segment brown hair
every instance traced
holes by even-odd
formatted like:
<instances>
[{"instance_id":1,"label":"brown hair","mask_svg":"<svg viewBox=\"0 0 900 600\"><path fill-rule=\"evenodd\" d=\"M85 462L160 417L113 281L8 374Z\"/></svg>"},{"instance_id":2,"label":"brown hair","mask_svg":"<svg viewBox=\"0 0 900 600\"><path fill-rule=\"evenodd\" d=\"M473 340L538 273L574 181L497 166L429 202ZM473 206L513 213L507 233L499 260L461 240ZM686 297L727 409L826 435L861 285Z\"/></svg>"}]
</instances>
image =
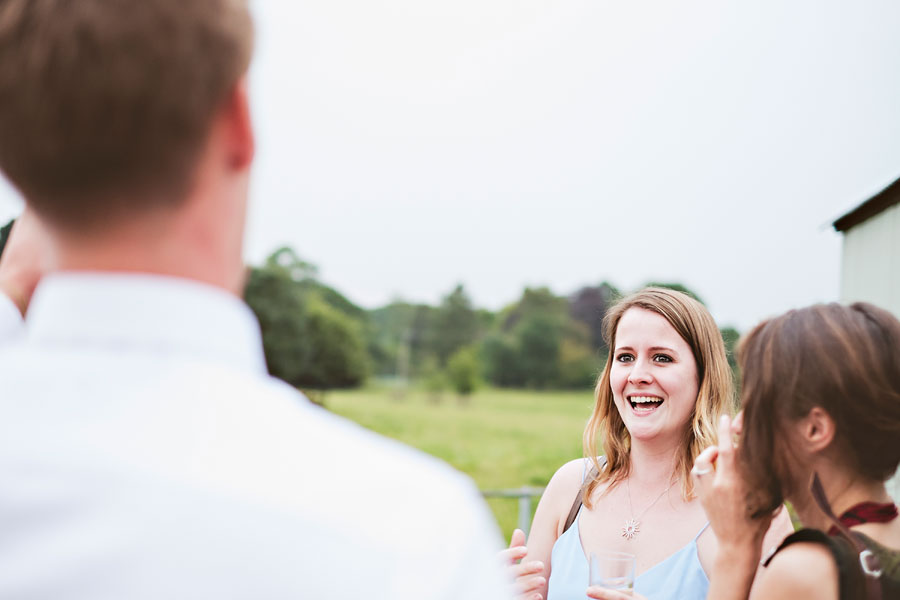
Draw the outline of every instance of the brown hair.
<instances>
[{"instance_id":1,"label":"brown hair","mask_svg":"<svg viewBox=\"0 0 900 600\"><path fill-rule=\"evenodd\" d=\"M40 215L51 224L71 230L92 226L110 216L168 205L177 205L190 190L196 161L205 144L214 115L248 67L252 49L252 24L245 0L1 0L0 5L0 149L0 167Z\"/></svg>"},{"instance_id":2,"label":"brown hair","mask_svg":"<svg viewBox=\"0 0 900 600\"><path fill-rule=\"evenodd\" d=\"M706 308L698 301L683 293L663 288L649 287L621 300L609 310L604 319L604 336L609 348L606 365L596 385L594 410L584 432L583 439L585 454L599 471L597 445L598 437L602 437L607 466L594 481L590 482L585 494L585 504L590 509L592 493L601 482L610 481L612 487L624 480L630 472L630 458L631 438L615 405L610 384L610 374L617 327L624 313L631 308L640 308L654 312L665 318L691 349L697 368L699 386L697 399L692 418L684 433L684 442L677 457L677 470L681 473L683 495L687 500L693 496L693 483L689 474L697 455L716 440L716 424L719 417L733 406L733 382L722 337L714 320Z\"/></svg>"},{"instance_id":3,"label":"brown hair","mask_svg":"<svg viewBox=\"0 0 900 600\"><path fill-rule=\"evenodd\" d=\"M739 359L742 370L743 433L738 455L743 472L753 491L748 503L752 514L759 515L773 511L793 490L785 490L786 460L791 449L787 425L808 415L813 407L820 407L828 413L836 425L835 446L847 466L868 479L883 481L893 474L900 460L900 322L887 311L866 303L857 303L850 306L836 304L818 305L790 312L759 324L740 342Z\"/></svg>"}]
</instances>

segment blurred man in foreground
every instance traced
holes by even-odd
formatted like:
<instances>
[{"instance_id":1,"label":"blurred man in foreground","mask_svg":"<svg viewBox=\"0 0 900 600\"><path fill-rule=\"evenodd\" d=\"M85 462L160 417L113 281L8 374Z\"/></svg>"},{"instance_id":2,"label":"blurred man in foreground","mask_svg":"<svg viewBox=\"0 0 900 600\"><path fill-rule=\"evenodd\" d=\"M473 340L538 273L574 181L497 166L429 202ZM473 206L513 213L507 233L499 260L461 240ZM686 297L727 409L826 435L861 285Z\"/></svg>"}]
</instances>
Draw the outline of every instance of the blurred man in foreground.
<instances>
[{"instance_id":1,"label":"blurred man in foreground","mask_svg":"<svg viewBox=\"0 0 900 600\"><path fill-rule=\"evenodd\" d=\"M485 598L501 598L508 592L494 561L497 531L471 483L436 461L368 433L307 404L300 393L266 376L258 325L239 297L243 276L242 247L249 170L255 150L245 81L252 48L252 24L242 0L0 0L0 168L20 191L46 231L57 271L40 281L29 305L25 294L13 299L28 316L22 336L7 336L0 353L0 598Z\"/></svg>"}]
</instances>

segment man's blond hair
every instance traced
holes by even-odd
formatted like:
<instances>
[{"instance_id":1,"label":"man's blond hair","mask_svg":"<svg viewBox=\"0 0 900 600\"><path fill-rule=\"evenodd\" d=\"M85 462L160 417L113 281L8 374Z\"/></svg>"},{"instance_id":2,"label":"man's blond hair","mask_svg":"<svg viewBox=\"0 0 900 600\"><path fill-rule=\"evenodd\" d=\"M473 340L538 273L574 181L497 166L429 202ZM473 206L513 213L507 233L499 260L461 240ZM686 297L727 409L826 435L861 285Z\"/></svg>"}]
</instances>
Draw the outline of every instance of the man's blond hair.
<instances>
[{"instance_id":1,"label":"man's blond hair","mask_svg":"<svg viewBox=\"0 0 900 600\"><path fill-rule=\"evenodd\" d=\"M214 115L246 71L252 52L252 24L245 0L0 0L0 168L40 215L51 224L69 230L90 229L113 217L180 202L190 190L196 163L206 141Z\"/></svg>"}]
</instances>

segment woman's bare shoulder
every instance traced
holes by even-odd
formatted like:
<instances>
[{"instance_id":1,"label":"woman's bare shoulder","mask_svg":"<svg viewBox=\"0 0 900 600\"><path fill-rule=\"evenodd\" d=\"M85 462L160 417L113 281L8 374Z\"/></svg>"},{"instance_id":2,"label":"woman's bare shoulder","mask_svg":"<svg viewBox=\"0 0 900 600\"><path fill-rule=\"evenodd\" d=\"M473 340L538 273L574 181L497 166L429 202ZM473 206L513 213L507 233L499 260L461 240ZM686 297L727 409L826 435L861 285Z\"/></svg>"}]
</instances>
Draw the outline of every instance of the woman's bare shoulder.
<instances>
[{"instance_id":1,"label":"woman's bare shoulder","mask_svg":"<svg viewBox=\"0 0 900 600\"><path fill-rule=\"evenodd\" d=\"M579 458L567 462L557 469L546 487L545 494L549 494L551 497L562 496L568 497L570 504L582 485L586 472L590 470L591 466L590 461L584 458Z\"/></svg>"},{"instance_id":2,"label":"woman's bare shoulder","mask_svg":"<svg viewBox=\"0 0 900 600\"><path fill-rule=\"evenodd\" d=\"M528 540L528 554L525 559L542 561L546 567L544 576L549 578L552 547L561 534L561 530L581 485L585 467L585 459L576 459L561 466L552 477L539 501Z\"/></svg>"},{"instance_id":3,"label":"woman's bare shoulder","mask_svg":"<svg viewBox=\"0 0 900 600\"><path fill-rule=\"evenodd\" d=\"M838 600L838 568L830 551L825 545L813 542L796 542L779 551L772 559L768 566L758 576L759 580L754 589L753 598L777 599L800 598L814 598L824 600Z\"/></svg>"}]
</instances>

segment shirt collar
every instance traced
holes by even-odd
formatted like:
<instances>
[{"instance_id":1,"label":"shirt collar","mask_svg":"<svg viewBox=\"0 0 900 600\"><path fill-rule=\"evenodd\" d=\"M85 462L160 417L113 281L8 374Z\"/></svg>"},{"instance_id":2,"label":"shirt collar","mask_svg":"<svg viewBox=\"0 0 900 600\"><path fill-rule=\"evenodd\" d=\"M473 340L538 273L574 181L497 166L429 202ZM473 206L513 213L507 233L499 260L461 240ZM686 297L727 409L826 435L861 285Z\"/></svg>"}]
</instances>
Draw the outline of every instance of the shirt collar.
<instances>
[{"instance_id":1,"label":"shirt collar","mask_svg":"<svg viewBox=\"0 0 900 600\"><path fill-rule=\"evenodd\" d=\"M252 311L240 299L218 288L190 280L156 275L132 273L61 272L44 277L35 292L26 317L26 335L29 342L41 344L76 344L88 350L92 347L106 347L118 350L131 349L169 354L184 354L262 373L266 372L259 325Z\"/></svg>"}]
</instances>

